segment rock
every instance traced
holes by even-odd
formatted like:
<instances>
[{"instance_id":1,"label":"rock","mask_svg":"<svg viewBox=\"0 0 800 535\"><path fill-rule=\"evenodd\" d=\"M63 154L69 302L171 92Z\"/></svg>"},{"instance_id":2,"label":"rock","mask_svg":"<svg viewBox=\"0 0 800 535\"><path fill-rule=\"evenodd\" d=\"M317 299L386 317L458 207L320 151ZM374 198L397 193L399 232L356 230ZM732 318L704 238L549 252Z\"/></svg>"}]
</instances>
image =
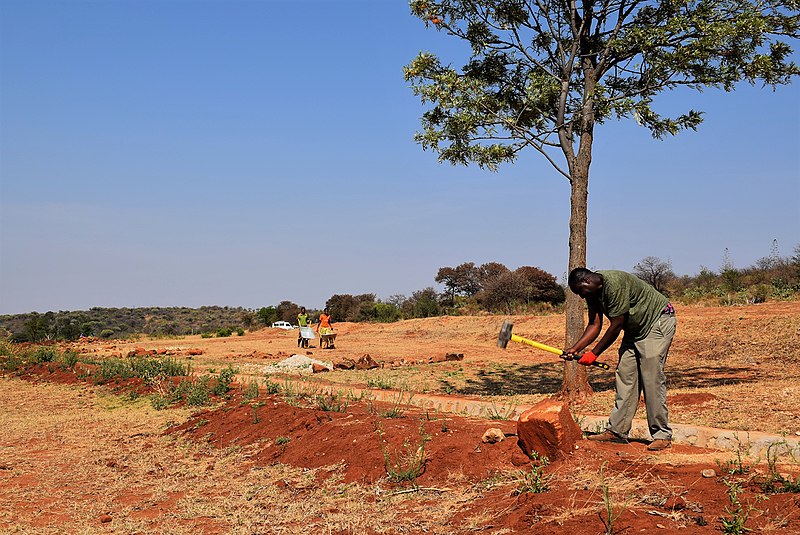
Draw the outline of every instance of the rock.
<instances>
[{"instance_id":1,"label":"rock","mask_svg":"<svg viewBox=\"0 0 800 535\"><path fill-rule=\"evenodd\" d=\"M109 523L112 521L112 517L110 515L106 514L99 516L99 521L102 523Z\"/></svg>"},{"instance_id":2,"label":"rock","mask_svg":"<svg viewBox=\"0 0 800 535\"><path fill-rule=\"evenodd\" d=\"M315 362L316 363L312 363L311 370L312 368L312 373L320 373L329 372L330 370L329 368L323 365L319 364Z\"/></svg>"},{"instance_id":3,"label":"rock","mask_svg":"<svg viewBox=\"0 0 800 535\"><path fill-rule=\"evenodd\" d=\"M448 361L460 361L464 359L464 357L463 353L447 353L445 356L445 360Z\"/></svg>"},{"instance_id":4,"label":"rock","mask_svg":"<svg viewBox=\"0 0 800 535\"><path fill-rule=\"evenodd\" d=\"M369 354L366 354L361 357L358 360L355 364L355 368L358 370L365 370L379 368L380 366L377 362L373 360Z\"/></svg>"},{"instance_id":5,"label":"rock","mask_svg":"<svg viewBox=\"0 0 800 535\"><path fill-rule=\"evenodd\" d=\"M582 438L582 432L573 419L566 403L551 399L547 399L538 403L520 415L517 424L518 444L525 454L531 456L534 452L551 460L564 458L574 451L576 442Z\"/></svg>"},{"instance_id":6,"label":"rock","mask_svg":"<svg viewBox=\"0 0 800 535\"><path fill-rule=\"evenodd\" d=\"M187 352L188 355L192 355L193 356L198 355L202 355L203 353L204 352L200 349L189 349Z\"/></svg>"},{"instance_id":7,"label":"rock","mask_svg":"<svg viewBox=\"0 0 800 535\"><path fill-rule=\"evenodd\" d=\"M155 350L149 351L141 347L137 347L132 350L128 352L126 356L129 358L136 357L141 357L153 354L155 354Z\"/></svg>"},{"instance_id":8,"label":"rock","mask_svg":"<svg viewBox=\"0 0 800 535\"><path fill-rule=\"evenodd\" d=\"M716 473L715 470L711 469L703 469L701 473L702 477L707 478L711 478L716 477Z\"/></svg>"},{"instance_id":9,"label":"rock","mask_svg":"<svg viewBox=\"0 0 800 535\"><path fill-rule=\"evenodd\" d=\"M514 466L518 467L531 466L531 461L530 457L526 454L519 450L515 450L511 458L511 462Z\"/></svg>"},{"instance_id":10,"label":"rock","mask_svg":"<svg viewBox=\"0 0 800 535\"><path fill-rule=\"evenodd\" d=\"M484 434L482 438L482 443L489 443L493 444L496 443L501 442L506 438L502 430L497 428L489 428Z\"/></svg>"},{"instance_id":11,"label":"rock","mask_svg":"<svg viewBox=\"0 0 800 535\"><path fill-rule=\"evenodd\" d=\"M356 366L356 362L348 358L346 358L338 362L334 363L334 369L353 370Z\"/></svg>"},{"instance_id":12,"label":"rock","mask_svg":"<svg viewBox=\"0 0 800 535\"><path fill-rule=\"evenodd\" d=\"M430 363L436 363L445 362L446 360L446 356L444 355L436 355L438 356L430 357L428 361Z\"/></svg>"},{"instance_id":13,"label":"rock","mask_svg":"<svg viewBox=\"0 0 800 535\"><path fill-rule=\"evenodd\" d=\"M669 496L663 506L665 510L676 511L686 509L687 504L685 499L681 496Z\"/></svg>"}]
</instances>

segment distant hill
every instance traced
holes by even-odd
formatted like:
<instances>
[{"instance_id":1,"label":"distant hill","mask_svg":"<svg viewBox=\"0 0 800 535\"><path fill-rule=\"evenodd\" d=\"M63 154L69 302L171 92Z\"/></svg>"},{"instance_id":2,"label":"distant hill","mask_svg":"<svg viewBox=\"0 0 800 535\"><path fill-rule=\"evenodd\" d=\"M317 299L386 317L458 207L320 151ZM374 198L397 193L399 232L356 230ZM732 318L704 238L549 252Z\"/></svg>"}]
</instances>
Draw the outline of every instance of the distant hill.
<instances>
[{"instance_id":1,"label":"distant hill","mask_svg":"<svg viewBox=\"0 0 800 535\"><path fill-rule=\"evenodd\" d=\"M75 339L81 336L96 336L108 338L124 338L137 333L152 335L182 335L215 332L219 329L241 327L249 330L258 324L255 311L237 307L204 306L199 308L176 307L112 308L95 307L87 311L69 311L0 315L0 335L20 342L53 339Z\"/></svg>"}]
</instances>

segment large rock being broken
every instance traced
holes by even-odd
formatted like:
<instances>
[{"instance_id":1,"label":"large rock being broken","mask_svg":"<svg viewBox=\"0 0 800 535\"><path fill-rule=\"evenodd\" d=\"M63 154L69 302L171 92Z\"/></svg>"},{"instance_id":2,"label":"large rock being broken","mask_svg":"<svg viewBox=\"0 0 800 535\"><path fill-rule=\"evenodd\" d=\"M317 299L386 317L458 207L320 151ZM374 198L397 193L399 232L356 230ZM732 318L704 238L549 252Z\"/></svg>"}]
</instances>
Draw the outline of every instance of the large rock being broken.
<instances>
[{"instance_id":1,"label":"large rock being broken","mask_svg":"<svg viewBox=\"0 0 800 535\"><path fill-rule=\"evenodd\" d=\"M548 399L537 404L521 414L517 422L518 443L523 452L530 457L535 453L540 456L546 456L551 460L562 459L574 451L576 442L582 438L582 432L572 417L566 403Z\"/></svg>"}]
</instances>

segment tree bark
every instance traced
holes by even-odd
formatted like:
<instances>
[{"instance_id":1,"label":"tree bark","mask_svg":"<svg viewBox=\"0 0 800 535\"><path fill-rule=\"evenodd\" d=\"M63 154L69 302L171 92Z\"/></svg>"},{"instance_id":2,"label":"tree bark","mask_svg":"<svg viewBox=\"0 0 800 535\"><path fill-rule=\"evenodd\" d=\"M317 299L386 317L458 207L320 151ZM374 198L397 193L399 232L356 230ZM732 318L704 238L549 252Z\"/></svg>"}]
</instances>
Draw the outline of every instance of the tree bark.
<instances>
[{"instance_id":1,"label":"tree bark","mask_svg":"<svg viewBox=\"0 0 800 535\"><path fill-rule=\"evenodd\" d=\"M580 151L572 173L570 210L569 259L569 269L586 266L586 244L588 185L588 165L581 165ZM587 368L574 361L565 361L564 365L562 387L558 395L570 403L584 399L594 392L588 382ZM579 338L585 329L584 306L583 300L568 289L565 308L566 312L566 345L570 345Z\"/></svg>"},{"instance_id":2,"label":"tree bark","mask_svg":"<svg viewBox=\"0 0 800 535\"><path fill-rule=\"evenodd\" d=\"M592 94L595 88L595 71L590 57L586 56L583 61L585 99L579 125L579 144L577 154L572 160L570 167L571 198L570 203L569 266L569 272L576 267L586 267L588 186L589 170L592 158L593 130L595 122ZM593 392L588 380L587 368L574 361L564 361L564 374L560 396L571 403L589 397ZM570 345L579 339L585 328L583 299L567 290L566 311L566 345Z\"/></svg>"}]
</instances>

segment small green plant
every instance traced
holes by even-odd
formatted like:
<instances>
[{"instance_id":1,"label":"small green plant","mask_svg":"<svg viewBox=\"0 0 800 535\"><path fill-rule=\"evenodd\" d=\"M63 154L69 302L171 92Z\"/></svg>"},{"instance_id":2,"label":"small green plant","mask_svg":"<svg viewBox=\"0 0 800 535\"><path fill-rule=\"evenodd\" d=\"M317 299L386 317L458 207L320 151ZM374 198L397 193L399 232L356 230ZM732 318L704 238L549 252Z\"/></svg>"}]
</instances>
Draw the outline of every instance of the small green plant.
<instances>
[{"instance_id":1,"label":"small green plant","mask_svg":"<svg viewBox=\"0 0 800 535\"><path fill-rule=\"evenodd\" d=\"M442 415L442 419L441 432L446 434L449 430L447 422L447 419L445 414Z\"/></svg>"},{"instance_id":2,"label":"small green plant","mask_svg":"<svg viewBox=\"0 0 800 535\"><path fill-rule=\"evenodd\" d=\"M252 407L253 415L253 424L258 424L260 421L258 414L258 409L264 405L264 403L254 403L250 406Z\"/></svg>"},{"instance_id":3,"label":"small green plant","mask_svg":"<svg viewBox=\"0 0 800 535\"><path fill-rule=\"evenodd\" d=\"M328 393L316 396L316 404L319 409L328 412L346 412L349 403L345 397L340 393L332 394L334 393Z\"/></svg>"},{"instance_id":4,"label":"small green plant","mask_svg":"<svg viewBox=\"0 0 800 535\"><path fill-rule=\"evenodd\" d=\"M213 394L219 396L227 394L231 388L230 386L234 378L238 371L229 365L226 369L221 370L217 378L213 390Z\"/></svg>"},{"instance_id":5,"label":"small green plant","mask_svg":"<svg viewBox=\"0 0 800 535\"><path fill-rule=\"evenodd\" d=\"M403 403L404 394L402 390L394 399L390 408L379 413L381 417L388 418L398 418L402 417L413 399L413 393L410 393L407 402Z\"/></svg>"},{"instance_id":6,"label":"small green plant","mask_svg":"<svg viewBox=\"0 0 800 535\"><path fill-rule=\"evenodd\" d=\"M509 405L498 408L492 400L491 404L491 408L487 409L489 420L510 420L515 416L516 412L516 406L513 402Z\"/></svg>"},{"instance_id":7,"label":"small green plant","mask_svg":"<svg viewBox=\"0 0 800 535\"><path fill-rule=\"evenodd\" d=\"M372 388L383 389L385 390L394 388L394 382L388 379L381 377L376 378L371 378L367 380L367 387Z\"/></svg>"},{"instance_id":8,"label":"small green plant","mask_svg":"<svg viewBox=\"0 0 800 535\"><path fill-rule=\"evenodd\" d=\"M246 383L242 390L242 396L245 401L250 401L257 398L259 394L259 386L257 381L253 380Z\"/></svg>"},{"instance_id":9,"label":"small green plant","mask_svg":"<svg viewBox=\"0 0 800 535\"><path fill-rule=\"evenodd\" d=\"M745 464L743 458L746 454L747 446L739 442L739 443L736 449L736 459L727 461L723 464L717 463L721 471L725 471L730 475L741 475L746 474L750 471L751 467Z\"/></svg>"},{"instance_id":10,"label":"small green plant","mask_svg":"<svg viewBox=\"0 0 800 535\"><path fill-rule=\"evenodd\" d=\"M216 332L216 336L219 337L230 337L232 334L232 329L225 327L221 328L219 328Z\"/></svg>"},{"instance_id":11,"label":"small green plant","mask_svg":"<svg viewBox=\"0 0 800 535\"><path fill-rule=\"evenodd\" d=\"M520 479L518 487L516 491L517 494L532 493L541 493L549 490L549 483L553 476L544 474L544 469L549 463L548 457L539 455L536 451L531 453L532 465L530 471L520 471Z\"/></svg>"},{"instance_id":12,"label":"small green plant","mask_svg":"<svg viewBox=\"0 0 800 535\"><path fill-rule=\"evenodd\" d=\"M412 444L410 440L406 438L400 451L396 453L394 462L383 440L384 434L382 428L378 427L378 432L381 442L381 448L383 453L385 468L388 476L391 481L396 483L405 482L414 482L425 470L428 460L425 450L425 445L432 438L425 433L422 423L419 428L420 440L417 444Z\"/></svg>"},{"instance_id":13,"label":"small green plant","mask_svg":"<svg viewBox=\"0 0 800 535\"><path fill-rule=\"evenodd\" d=\"M606 535L612 535L614 532L614 524L624 512L627 508L626 504L616 507L612 500L610 486L605 476L605 470L608 463L604 462L601 466L600 473L600 485L602 493L605 511L599 516L604 525Z\"/></svg>"},{"instance_id":14,"label":"small green plant","mask_svg":"<svg viewBox=\"0 0 800 535\"><path fill-rule=\"evenodd\" d=\"M288 444L291 440L291 438L290 437L282 436L278 436L275 440L275 444L280 446Z\"/></svg>"},{"instance_id":15,"label":"small green plant","mask_svg":"<svg viewBox=\"0 0 800 535\"><path fill-rule=\"evenodd\" d=\"M205 332L206 333L201 333L201 338L212 338L214 334Z\"/></svg>"},{"instance_id":16,"label":"small green plant","mask_svg":"<svg viewBox=\"0 0 800 535\"><path fill-rule=\"evenodd\" d=\"M753 530L745 525L753 511L757 510L755 506L748 502L746 506L740 501L739 496L743 491L741 484L737 482L726 481L728 497L731 504L732 508L726 507L725 512L731 516L725 517L721 517L722 529L723 533L731 535L740 535ZM766 499L764 495L756 495L756 501Z\"/></svg>"},{"instance_id":17,"label":"small green plant","mask_svg":"<svg viewBox=\"0 0 800 535\"><path fill-rule=\"evenodd\" d=\"M236 330L237 336L244 336L245 332L245 331L242 327L238 327Z\"/></svg>"},{"instance_id":18,"label":"small green plant","mask_svg":"<svg viewBox=\"0 0 800 535\"><path fill-rule=\"evenodd\" d=\"M200 418L194 425L194 429L198 429L208 424L209 422L210 421L204 418Z\"/></svg>"},{"instance_id":19,"label":"small green plant","mask_svg":"<svg viewBox=\"0 0 800 535\"><path fill-rule=\"evenodd\" d=\"M277 383L271 380L269 375L267 375L265 385L265 391L267 395L273 395L277 394L280 390L280 385Z\"/></svg>"},{"instance_id":20,"label":"small green plant","mask_svg":"<svg viewBox=\"0 0 800 535\"><path fill-rule=\"evenodd\" d=\"M766 493L780 493L785 492L796 493L800 492L800 473L793 479L791 476L787 477L778 472L778 457L780 449L784 448L791 452L788 444L785 439L781 441L772 443L768 446L766 454L767 468L767 472L761 481L762 490ZM793 453L792 457L794 461Z\"/></svg>"}]
</instances>

